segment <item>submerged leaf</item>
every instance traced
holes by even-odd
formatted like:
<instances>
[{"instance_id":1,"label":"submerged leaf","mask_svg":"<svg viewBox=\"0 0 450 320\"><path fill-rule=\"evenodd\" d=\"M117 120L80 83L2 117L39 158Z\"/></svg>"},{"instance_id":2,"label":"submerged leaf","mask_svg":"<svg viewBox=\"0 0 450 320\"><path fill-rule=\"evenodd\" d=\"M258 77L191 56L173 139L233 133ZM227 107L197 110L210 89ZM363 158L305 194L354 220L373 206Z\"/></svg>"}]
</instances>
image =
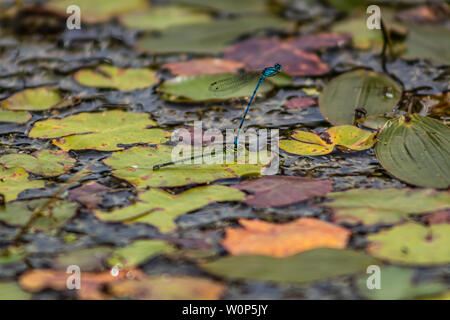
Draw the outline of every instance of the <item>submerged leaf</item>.
<instances>
[{"instance_id":1,"label":"submerged leaf","mask_svg":"<svg viewBox=\"0 0 450 320\"><path fill-rule=\"evenodd\" d=\"M67 151L72 149L76 150L85 149L93 149L107 151L122 150L124 144L144 143L153 144L161 143L167 141L169 133L160 129L147 129L148 126L154 126L156 123L148 118L148 114L144 113L133 113L115 110L98 113L82 113L74 115L61 119L50 119L36 122L29 134L30 137L44 139L62 137L64 138L54 139L53 143L62 149Z\"/></svg>"},{"instance_id":2,"label":"submerged leaf","mask_svg":"<svg viewBox=\"0 0 450 320\"><path fill-rule=\"evenodd\" d=\"M229 256L212 262L202 263L201 267L207 271L217 276L225 278L246 280L267 281L286 283L302 283L323 280L335 277L354 274L365 270L368 265L377 264L376 260L362 253L350 250L344 250L325 248L320 248L283 258L279 258L255 255Z\"/></svg>"},{"instance_id":3,"label":"submerged leaf","mask_svg":"<svg viewBox=\"0 0 450 320\"><path fill-rule=\"evenodd\" d=\"M376 154L379 161L383 168L396 177L408 183L415 185L424 187L445 188L450 187L450 128L436 120L415 114L411 116L403 116L388 121L378 136L378 141L375 147Z\"/></svg>"},{"instance_id":4,"label":"submerged leaf","mask_svg":"<svg viewBox=\"0 0 450 320\"><path fill-rule=\"evenodd\" d=\"M0 157L0 164L4 165L7 168L21 167L31 173L46 176L57 176L66 172L75 164L76 160L70 157L69 153L59 150L49 150L43 149L30 155L21 153L4 155L5 156Z\"/></svg>"},{"instance_id":5,"label":"submerged leaf","mask_svg":"<svg viewBox=\"0 0 450 320\"><path fill-rule=\"evenodd\" d=\"M335 125L353 124L355 120L355 113L356 109L364 109L367 116L383 114L392 111L400 99L402 91L400 87L390 78L386 76L372 71L362 70L357 70L340 75L329 82L319 97L319 104L320 110L325 119Z\"/></svg>"},{"instance_id":6,"label":"submerged leaf","mask_svg":"<svg viewBox=\"0 0 450 320\"><path fill-rule=\"evenodd\" d=\"M122 69L112 66L106 65L102 65L93 70L81 70L75 73L74 77L76 81L85 86L103 88L113 88L119 90L127 91L146 88L152 86L158 82L158 79L155 72L149 69L144 68L138 69Z\"/></svg>"},{"instance_id":7,"label":"submerged leaf","mask_svg":"<svg viewBox=\"0 0 450 320\"><path fill-rule=\"evenodd\" d=\"M252 220L240 219L239 222L244 228L227 228L225 237L221 243L230 253L234 255L257 254L278 257L285 257L313 249L320 248L326 248L345 249L350 236L350 231L344 228L313 218L300 218L289 223L277 224L267 222L260 220Z\"/></svg>"},{"instance_id":8,"label":"submerged leaf","mask_svg":"<svg viewBox=\"0 0 450 320\"><path fill-rule=\"evenodd\" d=\"M450 263L450 225L446 224L441 224L426 226L413 222L409 222L398 226L395 226L391 229L381 231L375 234L372 234L367 237L370 243L367 249L370 254L380 259L387 260L393 263L424 266L433 265L442 265Z\"/></svg>"},{"instance_id":9,"label":"submerged leaf","mask_svg":"<svg viewBox=\"0 0 450 320\"><path fill-rule=\"evenodd\" d=\"M407 219L409 214L421 214L441 210L446 208L450 208L450 192L440 192L430 189L417 190L407 189L354 189L342 192L330 193L326 196L334 201L325 203L325 206L333 208L333 222L355 224L361 223L365 225L388 224L392 224Z\"/></svg>"},{"instance_id":10,"label":"submerged leaf","mask_svg":"<svg viewBox=\"0 0 450 320\"><path fill-rule=\"evenodd\" d=\"M138 201L132 205L109 212L95 211L95 215L102 220L112 222L137 223L141 222L150 224L158 228L162 232L168 232L173 231L176 227L174 220L179 216L185 213L196 210L210 203L216 202L241 200L245 197L244 193L230 187L212 185L212 186L199 187L191 189L176 195L157 189L150 189L139 194Z\"/></svg>"}]
</instances>

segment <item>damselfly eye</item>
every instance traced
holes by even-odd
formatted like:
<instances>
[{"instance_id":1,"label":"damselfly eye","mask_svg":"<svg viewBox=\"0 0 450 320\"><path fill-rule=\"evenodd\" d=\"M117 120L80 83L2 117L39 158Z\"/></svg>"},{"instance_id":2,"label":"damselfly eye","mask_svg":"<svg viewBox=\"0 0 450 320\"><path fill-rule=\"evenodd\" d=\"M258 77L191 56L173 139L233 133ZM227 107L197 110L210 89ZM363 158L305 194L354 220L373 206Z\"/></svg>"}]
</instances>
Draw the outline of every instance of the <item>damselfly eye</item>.
<instances>
[{"instance_id":1,"label":"damselfly eye","mask_svg":"<svg viewBox=\"0 0 450 320\"><path fill-rule=\"evenodd\" d=\"M280 64L276 63L274 66L276 69L281 70L282 66Z\"/></svg>"}]
</instances>

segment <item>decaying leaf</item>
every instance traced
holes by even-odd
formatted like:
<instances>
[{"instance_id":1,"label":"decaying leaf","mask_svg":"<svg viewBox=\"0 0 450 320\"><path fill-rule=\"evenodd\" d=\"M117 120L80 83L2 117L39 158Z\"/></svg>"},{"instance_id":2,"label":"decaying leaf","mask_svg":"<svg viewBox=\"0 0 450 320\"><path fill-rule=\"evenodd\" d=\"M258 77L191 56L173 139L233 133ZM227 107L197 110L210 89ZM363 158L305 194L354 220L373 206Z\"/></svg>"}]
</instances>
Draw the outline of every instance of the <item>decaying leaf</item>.
<instances>
[{"instance_id":1,"label":"decaying leaf","mask_svg":"<svg viewBox=\"0 0 450 320\"><path fill-rule=\"evenodd\" d=\"M108 213L100 211L95 211L95 215L103 221L133 223L141 222L150 224L158 228L162 232L168 232L173 231L176 227L174 220L180 215L200 208L210 203L225 201L235 201L242 200L245 195L238 190L223 186L213 186L196 187L176 195L157 189L150 189L139 194L138 201L132 205L122 208L114 210Z\"/></svg>"},{"instance_id":2,"label":"decaying leaf","mask_svg":"<svg viewBox=\"0 0 450 320\"><path fill-rule=\"evenodd\" d=\"M350 231L344 228L313 218L300 218L288 223L276 224L258 220L239 219L239 223L245 228L227 228L225 237L221 243L232 255L239 255L258 254L279 257L287 257L302 252L318 248L326 248L345 249L350 236Z\"/></svg>"},{"instance_id":3,"label":"decaying leaf","mask_svg":"<svg viewBox=\"0 0 450 320\"><path fill-rule=\"evenodd\" d=\"M36 122L29 134L30 137L43 139L54 138L53 143L62 149L66 151L73 149L77 150L84 149L93 149L107 151L122 150L124 144L144 143L153 144L161 143L167 141L170 134L166 131L157 128L147 129L148 126L154 126L157 124L148 118L148 114L123 112L118 110L112 110L99 113L82 113L74 115L61 119L50 119Z\"/></svg>"},{"instance_id":4,"label":"decaying leaf","mask_svg":"<svg viewBox=\"0 0 450 320\"><path fill-rule=\"evenodd\" d=\"M330 180L322 180L302 177L290 176L267 176L257 179L244 181L243 183L233 186L235 188L246 191L251 192L251 194L247 196L245 202L251 206L260 207L273 207L284 206L316 197L323 196L332 191L332 186Z\"/></svg>"},{"instance_id":5,"label":"decaying leaf","mask_svg":"<svg viewBox=\"0 0 450 320\"><path fill-rule=\"evenodd\" d=\"M69 192L68 201L76 201L84 205L88 208L92 209L97 207L103 200L100 194L111 189L107 187L94 181L91 181L86 183L79 187L70 190Z\"/></svg>"},{"instance_id":6,"label":"decaying leaf","mask_svg":"<svg viewBox=\"0 0 450 320\"><path fill-rule=\"evenodd\" d=\"M222 59L212 58L204 58L200 59L196 59L182 62L164 64L161 68L165 69L169 69L171 73L180 76L193 76L203 74L215 74L232 73L236 72L244 66L244 64L236 61Z\"/></svg>"},{"instance_id":7,"label":"decaying leaf","mask_svg":"<svg viewBox=\"0 0 450 320\"><path fill-rule=\"evenodd\" d=\"M375 142L375 133L357 128L358 127L347 125L328 128L323 135L324 139L315 133L299 130L295 131L292 136L296 140L280 140L280 148L285 151L293 154L304 155L322 155L330 153L334 150L335 146L341 146L351 150L363 150L371 148Z\"/></svg>"}]
</instances>

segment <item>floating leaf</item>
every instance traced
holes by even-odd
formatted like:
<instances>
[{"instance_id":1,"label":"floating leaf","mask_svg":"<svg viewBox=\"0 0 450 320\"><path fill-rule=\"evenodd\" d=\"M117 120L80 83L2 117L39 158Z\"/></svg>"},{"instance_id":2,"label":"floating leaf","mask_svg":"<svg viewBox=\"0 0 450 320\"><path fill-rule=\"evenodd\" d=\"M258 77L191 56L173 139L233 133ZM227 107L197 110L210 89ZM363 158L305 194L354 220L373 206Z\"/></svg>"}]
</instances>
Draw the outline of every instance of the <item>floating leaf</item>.
<instances>
[{"instance_id":1,"label":"floating leaf","mask_svg":"<svg viewBox=\"0 0 450 320\"><path fill-rule=\"evenodd\" d=\"M230 256L211 262L201 264L201 267L207 271L217 276L225 278L262 281L271 281L285 283L302 283L327 279L335 277L354 274L365 270L368 265L375 264L377 261L365 254L350 250L344 250L325 248L320 248L283 258L279 258L257 255Z\"/></svg>"},{"instance_id":2,"label":"floating leaf","mask_svg":"<svg viewBox=\"0 0 450 320\"><path fill-rule=\"evenodd\" d=\"M76 293L80 299L87 300L107 299L110 297L102 291L105 285L114 283L132 276L138 279L144 278L140 270L123 270L116 276L111 274L111 272L97 273L82 272L80 279L80 289L76 290ZM21 275L19 279L20 286L26 290L32 292L38 292L48 288L51 289L61 291L67 290L67 280L70 275L64 271L34 269Z\"/></svg>"},{"instance_id":3,"label":"floating leaf","mask_svg":"<svg viewBox=\"0 0 450 320\"><path fill-rule=\"evenodd\" d=\"M32 180L28 180L28 173L22 168L17 168L6 169L0 166L0 192L4 197L6 202L11 201L17 199L18 194L25 190L30 189L34 189L43 188L45 185L44 181Z\"/></svg>"},{"instance_id":4,"label":"floating leaf","mask_svg":"<svg viewBox=\"0 0 450 320\"><path fill-rule=\"evenodd\" d=\"M34 174L46 176L57 176L66 172L75 164L76 160L70 157L69 153L59 150L48 150L44 149L39 151L35 152L30 155L21 153L4 155L5 156L0 157L0 164L7 168L22 167L27 171Z\"/></svg>"},{"instance_id":5,"label":"floating leaf","mask_svg":"<svg viewBox=\"0 0 450 320\"><path fill-rule=\"evenodd\" d=\"M67 270L68 267L72 265L76 265L84 272L103 271L105 268L105 261L108 256L112 253L113 249L108 247L102 246L78 250L61 254L53 260L52 267L55 269Z\"/></svg>"},{"instance_id":6,"label":"floating leaf","mask_svg":"<svg viewBox=\"0 0 450 320\"><path fill-rule=\"evenodd\" d=\"M163 7L156 7L143 11L137 11L121 16L120 21L125 27L133 29L150 31L155 30L162 30L172 26L196 24L208 22L212 20L210 15L204 12L183 7L175 6L165 6Z\"/></svg>"},{"instance_id":7,"label":"floating leaf","mask_svg":"<svg viewBox=\"0 0 450 320\"><path fill-rule=\"evenodd\" d=\"M232 98L241 98L251 96L256 86L259 79L256 76L253 81L250 81L236 90L223 91L219 96L215 92L208 90L212 82L236 76L236 74L216 74L212 75L208 74L203 75L195 76L181 76L165 81L162 85L158 87L158 91L162 94L162 98L169 101L186 102L220 100L224 100ZM263 81L258 90L258 94L264 94L273 89L273 85L268 81Z\"/></svg>"},{"instance_id":8,"label":"floating leaf","mask_svg":"<svg viewBox=\"0 0 450 320\"><path fill-rule=\"evenodd\" d=\"M214 300L219 298L225 291L225 287L218 282L197 277L178 275L156 275L146 277L140 281L132 280L126 280L116 283L111 284L109 287L110 292L115 296L119 298L129 298L145 300Z\"/></svg>"},{"instance_id":9,"label":"floating leaf","mask_svg":"<svg viewBox=\"0 0 450 320\"><path fill-rule=\"evenodd\" d=\"M62 137L64 138L54 139L53 143L62 149L66 151L73 149L77 150L82 149L93 149L107 151L122 150L124 144L144 143L153 144L165 142L169 138L169 133L160 129L145 129L149 126L154 126L156 123L148 118L148 114L144 113L133 113L115 110L98 113L82 113L70 116L63 119L50 119L36 122L29 134L30 137L44 139Z\"/></svg>"},{"instance_id":10,"label":"floating leaf","mask_svg":"<svg viewBox=\"0 0 450 320\"><path fill-rule=\"evenodd\" d=\"M435 282L414 283L414 270L410 269L401 268L393 266L388 266L380 269L380 289L368 289L367 283L369 275L362 276L357 281L358 289L365 298L376 300L400 300L413 299L426 296L434 295L443 292L447 287L443 284Z\"/></svg>"},{"instance_id":11,"label":"floating leaf","mask_svg":"<svg viewBox=\"0 0 450 320\"><path fill-rule=\"evenodd\" d=\"M174 0L173 2L179 4L207 9L213 10L221 12L232 13L236 13L243 14L241 13L259 12L267 10L267 3L263 0L247 0L245 1L237 0L217 1L203 0Z\"/></svg>"},{"instance_id":12,"label":"floating leaf","mask_svg":"<svg viewBox=\"0 0 450 320\"><path fill-rule=\"evenodd\" d=\"M280 30L290 29L293 24L277 17L269 15L253 15L227 20L215 20L208 23L186 25L171 27L161 31L159 35L148 35L141 38L137 43L138 49L148 52L157 53L175 53L179 52L188 53L217 53L223 50L227 44L241 35L254 32L258 30L270 28Z\"/></svg>"},{"instance_id":13,"label":"floating leaf","mask_svg":"<svg viewBox=\"0 0 450 320\"><path fill-rule=\"evenodd\" d=\"M450 225L444 224L431 225L427 227L413 222L408 222L390 229L378 232L367 237L370 243L367 249L370 254L378 258L389 261L394 263L412 265L438 265L450 263Z\"/></svg>"},{"instance_id":14,"label":"floating leaf","mask_svg":"<svg viewBox=\"0 0 450 320\"><path fill-rule=\"evenodd\" d=\"M151 87L159 81L154 71L145 68L137 69L122 69L108 65L102 65L93 70L81 70L75 73L74 77L76 81L85 86L103 88L113 88L119 90L127 91Z\"/></svg>"},{"instance_id":15,"label":"floating leaf","mask_svg":"<svg viewBox=\"0 0 450 320\"><path fill-rule=\"evenodd\" d=\"M19 285L15 282L11 281L7 282L0 282L0 300L27 300L31 299L31 294L28 293L22 290Z\"/></svg>"},{"instance_id":16,"label":"floating leaf","mask_svg":"<svg viewBox=\"0 0 450 320\"><path fill-rule=\"evenodd\" d=\"M346 12L350 12L354 10L356 8L361 8L368 4L366 0L349 0L345 1L335 0L327 0L327 3L331 5L334 8L340 11Z\"/></svg>"},{"instance_id":17,"label":"floating leaf","mask_svg":"<svg viewBox=\"0 0 450 320\"><path fill-rule=\"evenodd\" d=\"M235 163L227 164L194 164L180 164L164 167L153 172L153 166L159 164L166 163L172 161L172 156L173 148L165 145L159 145L152 147L142 147L144 146L133 147L123 151L113 153L103 162L114 169L113 175L121 179L126 180L138 188L153 187L169 187L189 185L210 182L221 179L234 178L244 176L258 176L261 174L262 164ZM211 151L204 151L208 156Z\"/></svg>"},{"instance_id":18,"label":"floating leaf","mask_svg":"<svg viewBox=\"0 0 450 320\"><path fill-rule=\"evenodd\" d=\"M267 176L257 179L244 181L244 182L238 185L232 187L251 192L251 195L247 196L245 202L251 206L260 207L273 207L284 206L316 197L325 196L327 193L332 191L332 186L330 180L322 180L302 177L290 176Z\"/></svg>"},{"instance_id":19,"label":"floating leaf","mask_svg":"<svg viewBox=\"0 0 450 320\"><path fill-rule=\"evenodd\" d=\"M251 38L251 39L240 42L226 49L224 58L245 63L247 66L247 70L261 70L266 67L272 66L276 63L281 64L284 72L291 76L317 76L325 74L329 72L328 65L324 62L314 53L305 51L296 47L298 46L297 41L287 42L281 41L275 38L269 39L263 39Z\"/></svg>"},{"instance_id":20,"label":"floating leaf","mask_svg":"<svg viewBox=\"0 0 450 320\"><path fill-rule=\"evenodd\" d=\"M69 192L68 201L76 201L84 205L88 208L92 209L96 207L101 203L103 199L99 194L110 190L111 189L94 181L91 181L79 187L70 190Z\"/></svg>"},{"instance_id":21,"label":"floating leaf","mask_svg":"<svg viewBox=\"0 0 450 320\"><path fill-rule=\"evenodd\" d=\"M134 267L146 261L150 258L156 255L171 252L175 249L171 245L164 241L158 240L138 240L125 247L121 248L115 250L111 256L107 259L109 266L119 266L120 268L127 267Z\"/></svg>"},{"instance_id":22,"label":"floating leaf","mask_svg":"<svg viewBox=\"0 0 450 320\"><path fill-rule=\"evenodd\" d=\"M0 107L7 110L23 110L36 111L47 110L58 106L62 99L62 97L58 90L50 88L44 87L39 87L41 88L27 89L14 94L5 100L1 101Z\"/></svg>"},{"instance_id":23,"label":"floating leaf","mask_svg":"<svg viewBox=\"0 0 450 320\"><path fill-rule=\"evenodd\" d=\"M0 122L9 122L22 124L25 123L32 118L32 116L29 112L25 111L16 111L4 110L0 109Z\"/></svg>"},{"instance_id":24,"label":"floating leaf","mask_svg":"<svg viewBox=\"0 0 450 320\"><path fill-rule=\"evenodd\" d=\"M386 224L392 224L407 219L409 214L417 214L431 212L447 208L450 208L450 192L440 192L430 189L417 190L407 189L353 189L349 191L330 193L326 196L334 200L323 205L333 208L333 221L340 223L345 223L356 224L361 223L365 225Z\"/></svg>"},{"instance_id":25,"label":"floating leaf","mask_svg":"<svg viewBox=\"0 0 450 320\"><path fill-rule=\"evenodd\" d=\"M388 121L378 136L378 141L375 147L377 157L381 165L390 173L399 179L411 184L424 187L445 188L450 187L450 128L436 120L415 114L411 116L404 116Z\"/></svg>"},{"instance_id":26,"label":"floating leaf","mask_svg":"<svg viewBox=\"0 0 450 320\"><path fill-rule=\"evenodd\" d=\"M401 88L390 78L386 76L372 71L362 70L357 70L351 72L345 73L335 78L329 82L319 97L319 104L320 110L325 119L335 125L353 124L355 120L355 109L359 109L364 108L367 113L366 116L383 114L392 111L398 102L401 96Z\"/></svg>"},{"instance_id":27,"label":"floating leaf","mask_svg":"<svg viewBox=\"0 0 450 320\"><path fill-rule=\"evenodd\" d=\"M428 59L434 62L446 65L450 65L450 30L443 26L430 26L423 25L419 26L408 26L409 32L406 41L406 51L402 56L405 58L414 59L419 58Z\"/></svg>"},{"instance_id":28,"label":"floating leaf","mask_svg":"<svg viewBox=\"0 0 450 320\"><path fill-rule=\"evenodd\" d=\"M89 0L51 0L47 5L48 9L56 11L62 15L66 15L66 11L69 6L74 5L80 6L82 20L89 23L98 23L105 22L114 17L119 16L128 12L138 10L142 10L148 8L148 2L145 0L129 0L125 1L121 0L97 0L93 1Z\"/></svg>"},{"instance_id":29,"label":"floating leaf","mask_svg":"<svg viewBox=\"0 0 450 320\"><path fill-rule=\"evenodd\" d=\"M174 195L159 189L153 189L140 193L137 202L129 206L114 210L108 213L100 211L95 211L95 215L100 219L105 221L114 222L136 223L139 222L147 223L159 228L161 232L166 232L173 231L176 227L174 220L180 215L200 208L214 202L243 200L245 194L235 189L223 186L216 186L197 187L186 191L180 194Z\"/></svg>"},{"instance_id":30,"label":"floating leaf","mask_svg":"<svg viewBox=\"0 0 450 320\"><path fill-rule=\"evenodd\" d=\"M356 48L364 50L371 49L377 49L381 47L383 42L383 37L380 29L371 29L367 28L367 16L361 15L361 16L349 18L336 23L333 25L331 30L338 33L351 34L353 39L353 43Z\"/></svg>"},{"instance_id":31,"label":"floating leaf","mask_svg":"<svg viewBox=\"0 0 450 320\"><path fill-rule=\"evenodd\" d=\"M295 140L280 140L280 148L285 151L293 154L304 155L322 155L331 153L334 150L335 146L341 146L353 150L363 150L371 148L375 141L375 133L357 128L358 127L347 125L328 128L323 135L327 140L323 139L315 133L298 130L294 132L292 136Z\"/></svg>"},{"instance_id":32,"label":"floating leaf","mask_svg":"<svg viewBox=\"0 0 450 320\"><path fill-rule=\"evenodd\" d=\"M230 60L221 59L213 58L204 58L200 59L196 59L182 62L170 63L166 64L161 67L163 69L169 69L171 73L176 75L183 76L194 76L204 74L234 73L243 67L243 63L238 62Z\"/></svg>"},{"instance_id":33,"label":"floating leaf","mask_svg":"<svg viewBox=\"0 0 450 320\"><path fill-rule=\"evenodd\" d=\"M253 220L239 219L239 223L245 228L227 228L225 237L221 243L231 254L236 255L257 254L278 257L285 257L313 249L320 248L326 248L345 249L350 236L350 231L344 228L313 218L300 218L291 222L280 224L271 223L260 220Z\"/></svg>"},{"instance_id":34,"label":"floating leaf","mask_svg":"<svg viewBox=\"0 0 450 320\"><path fill-rule=\"evenodd\" d=\"M371 116L357 119L356 122L361 125L367 128L374 129L380 129L385 125L387 121L388 121L393 118L382 115L375 115Z\"/></svg>"},{"instance_id":35,"label":"floating leaf","mask_svg":"<svg viewBox=\"0 0 450 320\"><path fill-rule=\"evenodd\" d=\"M75 215L77 206L73 203L66 202L61 200L54 200L47 206L42 206L49 200L45 198L40 199L9 202L4 207L0 207L0 221L13 226L24 226L29 220L32 215L34 210L39 210L43 207L40 212L40 216L35 220L32 226L33 229L41 231L46 231L60 227Z\"/></svg>"}]
</instances>

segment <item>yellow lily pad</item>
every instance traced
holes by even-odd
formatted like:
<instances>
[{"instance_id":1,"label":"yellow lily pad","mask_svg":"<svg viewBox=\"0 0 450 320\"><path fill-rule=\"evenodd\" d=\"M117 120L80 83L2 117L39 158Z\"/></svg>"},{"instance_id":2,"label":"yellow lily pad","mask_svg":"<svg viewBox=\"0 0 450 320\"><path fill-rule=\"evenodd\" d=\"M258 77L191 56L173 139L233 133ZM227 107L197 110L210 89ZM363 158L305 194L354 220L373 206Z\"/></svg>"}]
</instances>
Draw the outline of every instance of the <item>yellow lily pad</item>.
<instances>
[{"instance_id":1,"label":"yellow lily pad","mask_svg":"<svg viewBox=\"0 0 450 320\"><path fill-rule=\"evenodd\" d=\"M46 110L57 107L63 98L58 90L50 88L44 87L39 88L27 89L14 94L5 100L1 101L0 107L6 110L22 110L37 111Z\"/></svg>"},{"instance_id":2,"label":"yellow lily pad","mask_svg":"<svg viewBox=\"0 0 450 320\"><path fill-rule=\"evenodd\" d=\"M34 189L43 188L45 185L44 181L34 180L28 180L28 173L23 168L17 167L9 169L4 168L0 165L0 192L4 197L6 202L15 200L20 193L28 189Z\"/></svg>"}]
</instances>

